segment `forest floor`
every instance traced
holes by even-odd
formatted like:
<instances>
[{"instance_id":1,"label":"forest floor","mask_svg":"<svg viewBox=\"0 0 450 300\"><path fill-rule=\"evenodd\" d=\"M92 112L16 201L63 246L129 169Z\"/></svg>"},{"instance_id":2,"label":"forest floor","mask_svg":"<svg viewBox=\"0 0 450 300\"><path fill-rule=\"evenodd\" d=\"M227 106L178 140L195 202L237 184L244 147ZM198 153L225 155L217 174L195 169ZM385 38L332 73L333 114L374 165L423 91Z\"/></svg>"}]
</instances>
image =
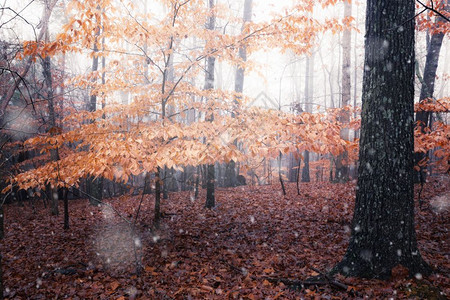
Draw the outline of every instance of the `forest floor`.
<instances>
[{"instance_id":1,"label":"forest floor","mask_svg":"<svg viewBox=\"0 0 450 300\"><path fill-rule=\"evenodd\" d=\"M165 214L159 230L152 230L153 196L145 195L134 230L126 221L135 218L141 196L113 198L105 200L124 216L124 220L106 205L95 207L89 205L87 200L70 200L70 230L63 230L63 216L52 217L41 201L35 203L35 210L28 202L23 208L15 204L5 205L6 235L0 246L3 269L4 293L6 299L274 299L340 299L344 298L445 299L450 296L450 240L449 236L450 210L450 181L448 177L433 178L425 186L422 196L424 200L423 210L417 209L416 222L419 248L424 258L436 270L435 274L421 280L408 278L405 270L399 267L394 270L392 279L388 281L335 277L344 286L338 287L323 280L324 285L300 287L295 283L329 270L341 259L345 251L350 232L350 223L355 195L354 183L334 184L325 182L301 184L301 195L297 195L295 184L287 184L287 196L282 196L280 186L246 186L228 189L216 189L217 207L212 210L204 209L205 190L194 200L192 192L171 193L169 199L163 201L162 208ZM141 274L136 274L136 260L142 268Z\"/></svg>"}]
</instances>

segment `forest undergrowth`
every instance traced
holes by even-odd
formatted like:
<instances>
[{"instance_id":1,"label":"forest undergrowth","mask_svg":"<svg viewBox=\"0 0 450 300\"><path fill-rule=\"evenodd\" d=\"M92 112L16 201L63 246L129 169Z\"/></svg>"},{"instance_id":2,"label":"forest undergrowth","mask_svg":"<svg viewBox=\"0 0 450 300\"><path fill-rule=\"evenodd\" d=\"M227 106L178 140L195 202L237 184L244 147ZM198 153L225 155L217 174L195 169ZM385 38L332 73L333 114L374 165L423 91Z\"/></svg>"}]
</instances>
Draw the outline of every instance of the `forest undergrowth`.
<instances>
[{"instance_id":1,"label":"forest undergrowth","mask_svg":"<svg viewBox=\"0 0 450 300\"><path fill-rule=\"evenodd\" d=\"M301 184L301 195L297 195L295 184L287 184L287 196L282 195L280 185L248 186L216 190L216 209L204 209L205 190L201 191L197 200L192 192L171 193L162 204L164 214L159 231L153 228L153 195L145 195L134 228L105 204L96 208L83 199L70 201L70 230L63 230L63 216L52 217L41 201L35 200L35 210L28 201L23 208L16 203L5 206L5 238L1 243L5 299L276 299L322 298L327 299L361 298L426 299L444 299L450 295L450 240L449 236L450 210L450 181L448 176L431 178L422 191L423 207L419 210L417 197L420 186L416 186L416 224L419 247L424 257L437 272L428 278L408 278L408 272L400 267L394 269L392 279L388 281L346 278L339 275L334 278L325 278L318 273L328 271L343 257L350 233L355 183L337 184L322 182ZM128 196L105 200L121 213L124 218L133 222L141 199L141 195L132 197ZM301 287L300 283L314 276L321 277L320 284Z\"/></svg>"}]
</instances>

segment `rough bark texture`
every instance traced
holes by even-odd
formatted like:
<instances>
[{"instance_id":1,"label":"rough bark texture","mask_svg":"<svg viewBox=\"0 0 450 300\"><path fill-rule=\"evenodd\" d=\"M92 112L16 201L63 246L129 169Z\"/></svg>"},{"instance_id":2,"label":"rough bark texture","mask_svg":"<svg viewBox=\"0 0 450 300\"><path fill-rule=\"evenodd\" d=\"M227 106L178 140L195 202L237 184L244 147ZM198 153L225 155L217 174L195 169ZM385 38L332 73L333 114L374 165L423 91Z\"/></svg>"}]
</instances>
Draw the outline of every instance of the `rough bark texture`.
<instances>
[{"instance_id":1,"label":"rough bark texture","mask_svg":"<svg viewBox=\"0 0 450 300\"><path fill-rule=\"evenodd\" d=\"M215 205L215 173L214 164L209 164L207 167L207 182L206 187L207 191L205 207L209 208L213 208ZM210 90L214 88L214 75L215 57L211 56L207 58L207 62L205 78L205 85L204 90ZM214 30L215 26L215 16L212 11L208 19L207 29ZM209 0L209 8L212 10L214 7L214 0ZM214 120L214 116L211 111L211 115L207 119L212 122Z\"/></svg>"},{"instance_id":2,"label":"rough bark texture","mask_svg":"<svg viewBox=\"0 0 450 300\"><path fill-rule=\"evenodd\" d=\"M413 175L413 113L414 91L414 1L368 0L367 5L365 51L365 65L363 82L361 138L360 143L358 178L355 207L352 224L352 233L347 251L342 261L333 269L332 273L339 272L345 275L372 278L390 278L392 268L399 264L408 268L412 276L418 273L425 275L430 273L430 268L423 260L417 247L414 222ZM404 20L412 20L403 24Z\"/></svg>"},{"instance_id":3,"label":"rough bark texture","mask_svg":"<svg viewBox=\"0 0 450 300\"><path fill-rule=\"evenodd\" d=\"M346 30L343 32L342 45L343 56L342 63L342 103L341 107L344 107L350 105L351 93L350 65L351 49L351 34L350 30ZM345 152L338 156L336 160L336 180L342 182L348 181L349 177L349 169L347 160L348 158L348 154L345 150ZM351 3L344 1L344 17L350 17L352 8ZM344 124L349 123L350 117L349 112L344 111L340 117L340 121ZM349 132L348 128L343 128L341 131L341 138L349 141Z\"/></svg>"},{"instance_id":4,"label":"rough bark texture","mask_svg":"<svg viewBox=\"0 0 450 300\"><path fill-rule=\"evenodd\" d=\"M436 72L438 65L440 52L444 36L444 32L441 32L432 34L429 43L427 43L428 46L425 66L420 95L420 101L433 97L436 74ZM416 122L423 132L425 128L430 125L430 112L424 111L420 111L416 113ZM422 167L421 166L420 171L415 171L414 182L422 182L426 180L426 168ZM427 153L415 153L415 164L417 164L428 156ZM440 22L444 22L446 21L440 16L436 18L436 26L438 27ZM450 8L448 0L444 9L448 12Z\"/></svg>"}]
</instances>

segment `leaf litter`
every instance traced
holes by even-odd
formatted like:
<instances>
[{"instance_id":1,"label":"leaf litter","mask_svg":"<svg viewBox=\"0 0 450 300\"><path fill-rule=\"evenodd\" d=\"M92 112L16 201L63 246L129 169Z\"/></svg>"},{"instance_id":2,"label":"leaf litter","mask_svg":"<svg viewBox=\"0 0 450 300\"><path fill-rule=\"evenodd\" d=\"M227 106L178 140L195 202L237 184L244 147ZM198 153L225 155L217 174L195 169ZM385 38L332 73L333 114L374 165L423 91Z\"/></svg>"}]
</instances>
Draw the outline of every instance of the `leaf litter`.
<instances>
[{"instance_id":1,"label":"leaf litter","mask_svg":"<svg viewBox=\"0 0 450 300\"><path fill-rule=\"evenodd\" d=\"M65 232L62 228L63 216L52 217L40 202L35 203L36 214L27 202L24 208L11 203L5 207L5 238L1 244L5 299L48 299L52 298L91 299L299 299L304 298L345 299L349 298L444 299L450 294L450 273L449 208L442 204L449 192L448 177L430 180L425 186L421 196L425 204L422 210L416 209L416 223L419 248L436 273L427 278L410 279L401 267L393 269L393 278L388 281L348 278L338 275L335 279L347 286L347 291L330 284L305 286L294 290L289 282L303 281L331 269L344 254L350 233L350 225L355 194L355 183L335 184L322 182L301 184L301 196L297 195L295 184L287 183L287 196L280 194L281 186L248 186L216 190L216 207L211 210L204 208L205 190L200 192L198 199L193 199L190 191L171 193L168 200L162 202L163 219L161 229L155 230L152 225L154 195L146 195L134 230L122 219L103 206L90 206L86 199L70 200L71 228ZM140 196L122 197L106 200L131 221L134 217ZM137 264L143 271L136 275Z\"/></svg>"}]
</instances>

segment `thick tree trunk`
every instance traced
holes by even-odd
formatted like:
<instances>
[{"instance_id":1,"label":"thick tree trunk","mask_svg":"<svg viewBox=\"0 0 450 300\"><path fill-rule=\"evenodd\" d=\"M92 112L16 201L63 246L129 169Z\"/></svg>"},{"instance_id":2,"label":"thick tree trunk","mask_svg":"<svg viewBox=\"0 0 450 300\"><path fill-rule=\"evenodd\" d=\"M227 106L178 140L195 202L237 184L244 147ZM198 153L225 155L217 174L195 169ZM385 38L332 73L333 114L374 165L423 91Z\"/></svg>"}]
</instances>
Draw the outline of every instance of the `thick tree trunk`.
<instances>
[{"instance_id":1,"label":"thick tree trunk","mask_svg":"<svg viewBox=\"0 0 450 300\"><path fill-rule=\"evenodd\" d=\"M411 275L422 276L430 273L430 268L423 260L418 250L414 225L413 173L413 152L414 148L413 133L414 71L414 1L368 0L367 4L364 79L363 77L362 118L357 190L350 242L344 258L332 271L351 276L384 279L390 277L392 268L400 264L408 268Z\"/></svg>"},{"instance_id":2,"label":"thick tree trunk","mask_svg":"<svg viewBox=\"0 0 450 300\"><path fill-rule=\"evenodd\" d=\"M442 32L431 34L431 38L428 44L426 60L420 95L420 101L433 97L436 74L437 66L438 68L439 57L444 35L444 33ZM426 111L420 111L416 113L416 123L421 129L423 134L425 132L424 128L430 125L430 112ZM426 167L421 166L419 171L414 171L414 181L417 183L426 181ZM417 164L428 156L428 153L419 152L415 154L415 164ZM440 16L436 18L436 27L440 23L446 21ZM444 9L448 12L450 7L448 1Z\"/></svg>"},{"instance_id":3,"label":"thick tree trunk","mask_svg":"<svg viewBox=\"0 0 450 300\"><path fill-rule=\"evenodd\" d=\"M344 107L350 105L351 93L350 65L351 49L351 33L348 29L343 32L342 46L343 50L342 73L342 100L341 107ZM348 154L346 150L342 154L337 157L336 162L336 180L340 182L344 182L348 181L349 177ZM344 17L350 17L351 13L352 7L350 2L344 1ZM345 126L349 123L350 117L349 112L343 111L340 119L341 123ZM349 139L349 129L344 127L341 131L341 138L348 141Z\"/></svg>"}]
</instances>

